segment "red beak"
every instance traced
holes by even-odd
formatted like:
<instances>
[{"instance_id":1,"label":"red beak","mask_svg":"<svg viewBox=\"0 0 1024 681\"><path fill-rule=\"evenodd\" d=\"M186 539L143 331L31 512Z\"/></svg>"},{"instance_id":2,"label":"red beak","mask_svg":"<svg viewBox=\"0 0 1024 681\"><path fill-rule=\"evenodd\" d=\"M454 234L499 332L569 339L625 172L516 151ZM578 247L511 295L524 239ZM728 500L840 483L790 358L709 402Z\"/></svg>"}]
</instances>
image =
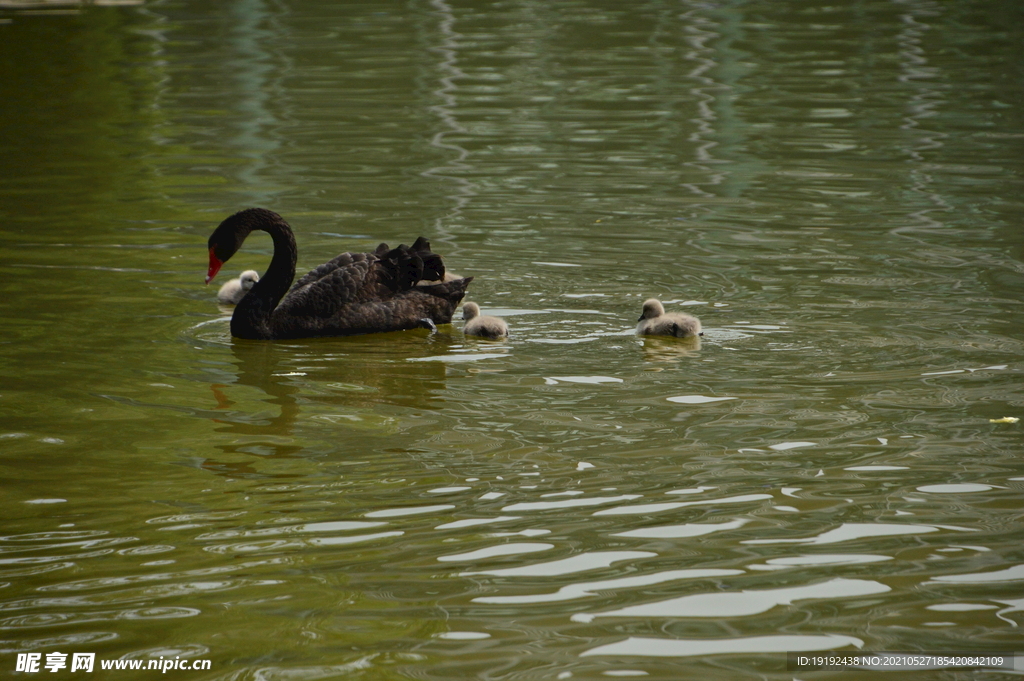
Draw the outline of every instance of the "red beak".
<instances>
[{"instance_id":1,"label":"red beak","mask_svg":"<svg viewBox=\"0 0 1024 681\"><path fill-rule=\"evenodd\" d=\"M209 284L214 278L224 263L214 254L214 248L210 248L209 253L209 264L208 273L206 279L206 284Z\"/></svg>"}]
</instances>

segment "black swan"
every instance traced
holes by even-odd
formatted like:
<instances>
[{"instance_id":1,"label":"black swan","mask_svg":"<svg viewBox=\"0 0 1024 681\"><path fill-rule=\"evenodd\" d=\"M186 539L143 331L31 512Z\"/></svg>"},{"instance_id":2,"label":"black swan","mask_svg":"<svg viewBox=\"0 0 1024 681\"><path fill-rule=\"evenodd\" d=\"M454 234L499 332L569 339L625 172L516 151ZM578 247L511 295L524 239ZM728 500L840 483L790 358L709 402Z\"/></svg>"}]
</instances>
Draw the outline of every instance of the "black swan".
<instances>
[{"instance_id":1,"label":"black swan","mask_svg":"<svg viewBox=\"0 0 1024 681\"><path fill-rule=\"evenodd\" d=\"M505 321L499 317L489 316L481 316L478 304L474 302L466 302L463 307L463 318L466 322L463 329L464 334L495 339L508 336L508 327Z\"/></svg>"},{"instance_id":2,"label":"black swan","mask_svg":"<svg viewBox=\"0 0 1024 681\"><path fill-rule=\"evenodd\" d=\"M429 242L422 236L410 247L404 245L391 249L383 243L373 253L344 253L312 270L289 288L294 278L297 254L293 231L280 215L265 209L254 208L241 211L224 220L209 238L209 264L207 284L214 278L221 267L240 247L252 230L268 231L273 240L274 252L269 268L236 307L231 319L230 329L233 336L248 339L289 339L325 336L341 336L411 329L449 323L472 277L426 286L416 286L419 280L442 281L446 272L441 257L431 252Z\"/></svg>"},{"instance_id":3,"label":"black swan","mask_svg":"<svg viewBox=\"0 0 1024 681\"><path fill-rule=\"evenodd\" d=\"M686 338L703 335L699 319L684 313L665 313L664 308L660 301L652 298L647 300L643 303L642 314L638 320L637 333L641 335L662 335Z\"/></svg>"},{"instance_id":4,"label":"black swan","mask_svg":"<svg viewBox=\"0 0 1024 681\"><path fill-rule=\"evenodd\" d=\"M217 298L220 303L236 305L253 286L259 279L258 273L254 270L246 270L241 273L239 277L231 279L222 286L218 291Z\"/></svg>"}]
</instances>

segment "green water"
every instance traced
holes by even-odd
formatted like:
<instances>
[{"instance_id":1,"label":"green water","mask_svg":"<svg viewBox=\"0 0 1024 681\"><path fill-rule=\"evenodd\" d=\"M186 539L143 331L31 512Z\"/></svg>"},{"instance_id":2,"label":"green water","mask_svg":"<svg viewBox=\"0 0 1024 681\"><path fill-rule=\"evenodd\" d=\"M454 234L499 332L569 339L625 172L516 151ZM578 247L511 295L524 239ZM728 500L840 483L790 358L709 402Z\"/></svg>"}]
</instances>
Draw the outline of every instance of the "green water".
<instances>
[{"instance_id":1,"label":"green water","mask_svg":"<svg viewBox=\"0 0 1024 681\"><path fill-rule=\"evenodd\" d=\"M0 4L0 678L16 675L18 653L95 652L94 678L329 679L863 678L861 671L787 671L784 651L1023 651L1022 424L991 422L1024 414L1024 199L1024 11L1009 2L632 2L202 2L169 0L110 6ZM513 336L499 343L464 338L460 321L438 330L272 344L232 340L214 286L204 287L207 236L227 214L255 204L280 212L296 229L300 273L338 254L427 236L453 272L475 277L468 298L509 321ZM703 320L701 342L634 337L642 300L654 296ZM209 671L102 671L100 660L210 660ZM268 265L271 239L256 233L224 269L222 279ZM920 671L915 678L1018 678L1006 672ZM64 668L46 678L85 677Z\"/></svg>"}]
</instances>

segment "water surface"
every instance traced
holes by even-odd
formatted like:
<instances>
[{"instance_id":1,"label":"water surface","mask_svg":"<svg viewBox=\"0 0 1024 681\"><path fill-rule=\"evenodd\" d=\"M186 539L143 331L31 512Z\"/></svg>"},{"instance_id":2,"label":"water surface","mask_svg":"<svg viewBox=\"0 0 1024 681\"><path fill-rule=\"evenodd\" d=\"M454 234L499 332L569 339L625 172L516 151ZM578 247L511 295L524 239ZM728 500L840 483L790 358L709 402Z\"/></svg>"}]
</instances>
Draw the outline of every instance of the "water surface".
<instances>
[{"instance_id":1,"label":"water surface","mask_svg":"<svg viewBox=\"0 0 1024 681\"><path fill-rule=\"evenodd\" d=\"M1020 550L1021 424L992 421L1021 414L1024 174L1020 11L1003 2L651 2L365 3L170 0L108 6L0 4L0 285L0 476L0 669L14 671L17 653L95 652L98 659L211 659L211 671L172 673L210 679L390 679L805 678L813 672L786 672L785 650L1005 651L1019 649L1024 557ZM233 340L213 287L203 287L208 233L231 212L254 204L279 211L296 229L301 272L340 253L427 236L453 272L475 277L468 297L509 322L513 336L499 343L464 338L460 325L376 336L267 343ZM643 299L701 317L706 333L699 342L633 336ZM222 273L266 269L272 244L257 233Z\"/></svg>"}]
</instances>

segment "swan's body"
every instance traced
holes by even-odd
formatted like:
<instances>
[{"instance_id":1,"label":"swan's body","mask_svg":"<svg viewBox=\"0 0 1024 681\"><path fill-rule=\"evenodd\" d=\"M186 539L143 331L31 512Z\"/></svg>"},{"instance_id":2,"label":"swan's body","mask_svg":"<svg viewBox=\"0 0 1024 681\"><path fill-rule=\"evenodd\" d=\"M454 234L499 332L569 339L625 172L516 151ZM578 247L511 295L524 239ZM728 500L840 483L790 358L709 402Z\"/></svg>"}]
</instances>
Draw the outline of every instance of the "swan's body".
<instances>
[{"instance_id":1,"label":"swan's body","mask_svg":"<svg viewBox=\"0 0 1024 681\"><path fill-rule=\"evenodd\" d=\"M495 339L508 336L508 327L505 321L499 317L489 316L481 316L478 304L474 302L466 302L463 307L463 318L466 322L463 329L464 334Z\"/></svg>"},{"instance_id":2,"label":"swan's body","mask_svg":"<svg viewBox=\"0 0 1024 681\"><path fill-rule=\"evenodd\" d=\"M700 321L695 317L682 313L665 313L664 308L660 301L652 298L647 300L643 303L642 314L638 320L637 333L641 335L654 335L673 336L685 338L698 336L702 335Z\"/></svg>"},{"instance_id":3,"label":"swan's body","mask_svg":"<svg viewBox=\"0 0 1024 681\"><path fill-rule=\"evenodd\" d=\"M234 278L225 283L219 290L217 296L219 302L223 304L228 304L237 305L247 292L252 288L255 283L259 281L259 274L254 270L247 270L242 272L238 278Z\"/></svg>"},{"instance_id":4,"label":"swan's body","mask_svg":"<svg viewBox=\"0 0 1024 681\"><path fill-rule=\"evenodd\" d=\"M232 336L250 339L281 339L351 335L411 329L449 323L472 277L428 286L416 286L419 280L442 280L445 272L441 257L431 252L429 242L421 236L412 247L402 245L392 250L382 243L373 253L344 253L312 270L292 285L297 257L293 232L280 215L265 209L246 209L224 220L212 234L208 243L210 256L207 283L212 280L220 268L239 248L252 230L267 231L273 239L274 253L269 268L236 307L231 320Z\"/></svg>"}]
</instances>

